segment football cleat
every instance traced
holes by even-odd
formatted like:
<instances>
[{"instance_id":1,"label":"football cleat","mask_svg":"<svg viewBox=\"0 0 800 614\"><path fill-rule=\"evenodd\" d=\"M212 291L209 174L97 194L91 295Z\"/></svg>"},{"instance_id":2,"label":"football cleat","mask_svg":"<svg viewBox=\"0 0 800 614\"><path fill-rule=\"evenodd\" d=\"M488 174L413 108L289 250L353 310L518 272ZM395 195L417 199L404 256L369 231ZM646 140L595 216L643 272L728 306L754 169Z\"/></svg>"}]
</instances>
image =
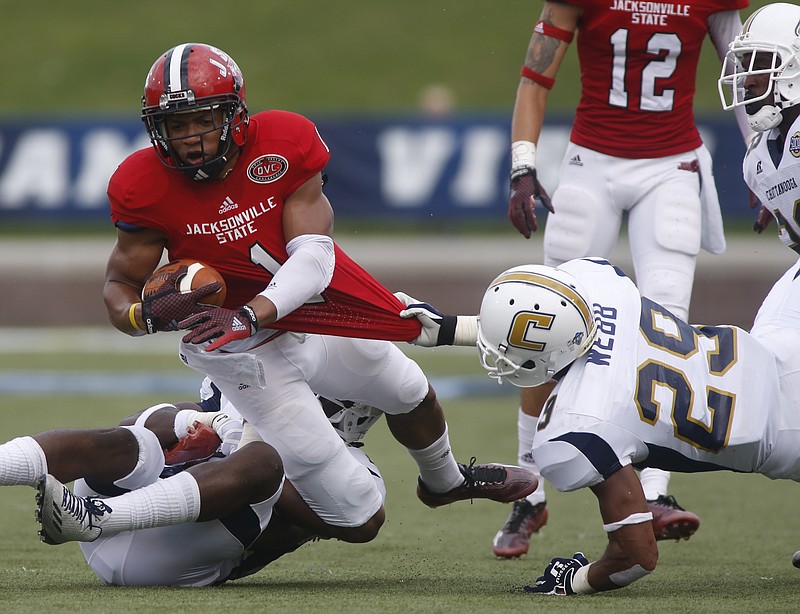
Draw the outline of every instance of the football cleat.
<instances>
[{"instance_id":1,"label":"football cleat","mask_svg":"<svg viewBox=\"0 0 800 614\"><path fill-rule=\"evenodd\" d=\"M97 539L102 533L102 529L98 524L100 518L112 509L101 500L90 497L77 497L63 484L51 475L48 474L38 480L36 500L37 504L36 518L40 525L39 535L42 542L53 545L74 541L91 542Z\"/></svg>"},{"instance_id":2,"label":"football cleat","mask_svg":"<svg viewBox=\"0 0 800 614\"><path fill-rule=\"evenodd\" d=\"M459 468L464 478L464 482L459 486L444 493L435 493L430 491L420 479L417 488L417 496L423 503L432 508L438 507L462 500L483 499L488 499L499 502L508 503L528 496L538 487L538 478L528 470L517 466L496 464L486 464L476 465L474 456L469 465L459 464Z\"/></svg>"},{"instance_id":3,"label":"football cleat","mask_svg":"<svg viewBox=\"0 0 800 614\"><path fill-rule=\"evenodd\" d=\"M530 503L526 498L514 502L512 510L506 522L493 539L493 551L496 556L504 558L516 558L528 553L530 542L530 536L546 524L548 519L548 512L545 501L535 505Z\"/></svg>"},{"instance_id":4,"label":"football cleat","mask_svg":"<svg viewBox=\"0 0 800 614\"><path fill-rule=\"evenodd\" d=\"M674 496L661 495L655 500L647 502L648 508L653 515L652 525L656 540L673 540L688 539L699 529L700 523L698 516L685 510L677 504Z\"/></svg>"}]
</instances>

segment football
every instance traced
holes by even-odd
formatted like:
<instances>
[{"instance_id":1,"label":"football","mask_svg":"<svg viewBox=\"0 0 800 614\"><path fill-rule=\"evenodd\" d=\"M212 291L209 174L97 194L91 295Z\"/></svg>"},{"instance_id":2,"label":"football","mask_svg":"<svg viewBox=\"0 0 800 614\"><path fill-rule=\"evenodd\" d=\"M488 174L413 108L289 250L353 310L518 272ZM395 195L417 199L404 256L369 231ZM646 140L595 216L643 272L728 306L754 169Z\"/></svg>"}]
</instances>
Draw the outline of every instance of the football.
<instances>
[{"instance_id":1,"label":"football","mask_svg":"<svg viewBox=\"0 0 800 614\"><path fill-rule=\"evenodd\" d=\"M169 275L176 272L182 266L186 266L188 270L186 274L178 278L176 286L178 291L182 293L186 293L218 280L222 285L221 289L202 298L200 303L222 307L226 297L226 287L224 279L213 267L190 259L180 259L168 263L157 269L147 280L142 291L142 299L146 298L162 289Z\"/></svg>"}]
</instances>

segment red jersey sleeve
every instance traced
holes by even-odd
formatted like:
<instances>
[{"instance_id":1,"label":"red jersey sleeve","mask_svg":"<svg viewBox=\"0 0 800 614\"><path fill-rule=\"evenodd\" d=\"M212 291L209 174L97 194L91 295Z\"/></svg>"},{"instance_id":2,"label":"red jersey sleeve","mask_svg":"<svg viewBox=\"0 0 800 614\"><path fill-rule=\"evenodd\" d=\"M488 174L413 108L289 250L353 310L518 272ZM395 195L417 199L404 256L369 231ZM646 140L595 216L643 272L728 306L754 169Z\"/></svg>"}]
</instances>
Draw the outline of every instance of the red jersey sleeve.
<instances>
[{"instance_id":1,"label":"red jersey sleeve","mask_svg":"<svg viewBox=\"0 0 800 614\"><path fill-rule=\"evenodd\" d=\"M421 324L416 318L402 319L398 313L406 308L393 294L336 246L336 269L331 282L322 294L324 302L305 304L269 326L283 330L340 336L398 341L411 341L421 334Z\"/></svg>"}]
</instances>

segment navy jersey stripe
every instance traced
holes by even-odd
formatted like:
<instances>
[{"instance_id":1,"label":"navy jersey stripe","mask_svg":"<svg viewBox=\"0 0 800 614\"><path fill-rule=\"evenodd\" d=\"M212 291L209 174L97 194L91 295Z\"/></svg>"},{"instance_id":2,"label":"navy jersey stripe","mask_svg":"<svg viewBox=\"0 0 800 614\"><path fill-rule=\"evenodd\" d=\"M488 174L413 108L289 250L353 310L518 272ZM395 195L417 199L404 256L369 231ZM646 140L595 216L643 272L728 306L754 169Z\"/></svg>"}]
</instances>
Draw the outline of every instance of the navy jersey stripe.
<instances>
[{"instance_id":1,"label":"navy jersey stripe","mask_svg":"<svg viewBox=\"0 0 800 614\"><path fill-rule=\"evenodd\" d=\"M611 476L622 468L620 461L609 444L604 440L598 436L592 433L570 432L553 439L553 441L563 441L573 446L581 452L605 479Z\"/></svg>"},{"instance_id":2,"label":"navy jersey stripe","mask_svg":"<svg viewBox=\"0 0 800 614\"><path fill-rule=\"evenodd\" d=\"M249 548L262 532L259 519L256 513L252 510L250 506L246 506L220 519L220 521L232 535L242 544L245 549Z\"/></svg>"}]
</instances>

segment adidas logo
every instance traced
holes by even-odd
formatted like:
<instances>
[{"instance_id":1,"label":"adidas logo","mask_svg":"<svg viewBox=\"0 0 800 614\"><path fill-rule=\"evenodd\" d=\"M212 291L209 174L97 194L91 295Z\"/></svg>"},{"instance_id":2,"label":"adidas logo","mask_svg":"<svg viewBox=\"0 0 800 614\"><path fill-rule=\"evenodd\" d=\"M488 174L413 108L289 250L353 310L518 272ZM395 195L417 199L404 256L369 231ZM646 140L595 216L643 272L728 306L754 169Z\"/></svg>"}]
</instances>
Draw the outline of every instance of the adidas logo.
<instances>
[{"instance_id":1,"label":"adidas logo","mask_svg":"<svg viewBox=\"0 0 800 614\"><path fill-rule=\"evenodd\" d=\"M249 323L246 325L240 320L235 316L232 321L231 327L232 331L237 332L242 331L249 330Z\"/></svg>"},{"instance_id":2,"label":"adidas logo","mask_svg":"<svg viewBox=\"0 0 800 614\"><path fill-rule=\"evenodd\" d=\"M582 162L579 154L577 154L571 158L568 165L583 166L583 162Z\"/></svg>"},{"instance_id":3,"label":"adidas logo","mask_svg":"<svg viewBox=\"0 0 800 614\"><path fill-rule=\"evenodd\" d=\"M220 215L230 210L238 208L238 204L233 201L230 197L226 197L222 203L219 210Z\"/></svg>"}]
</instances>

